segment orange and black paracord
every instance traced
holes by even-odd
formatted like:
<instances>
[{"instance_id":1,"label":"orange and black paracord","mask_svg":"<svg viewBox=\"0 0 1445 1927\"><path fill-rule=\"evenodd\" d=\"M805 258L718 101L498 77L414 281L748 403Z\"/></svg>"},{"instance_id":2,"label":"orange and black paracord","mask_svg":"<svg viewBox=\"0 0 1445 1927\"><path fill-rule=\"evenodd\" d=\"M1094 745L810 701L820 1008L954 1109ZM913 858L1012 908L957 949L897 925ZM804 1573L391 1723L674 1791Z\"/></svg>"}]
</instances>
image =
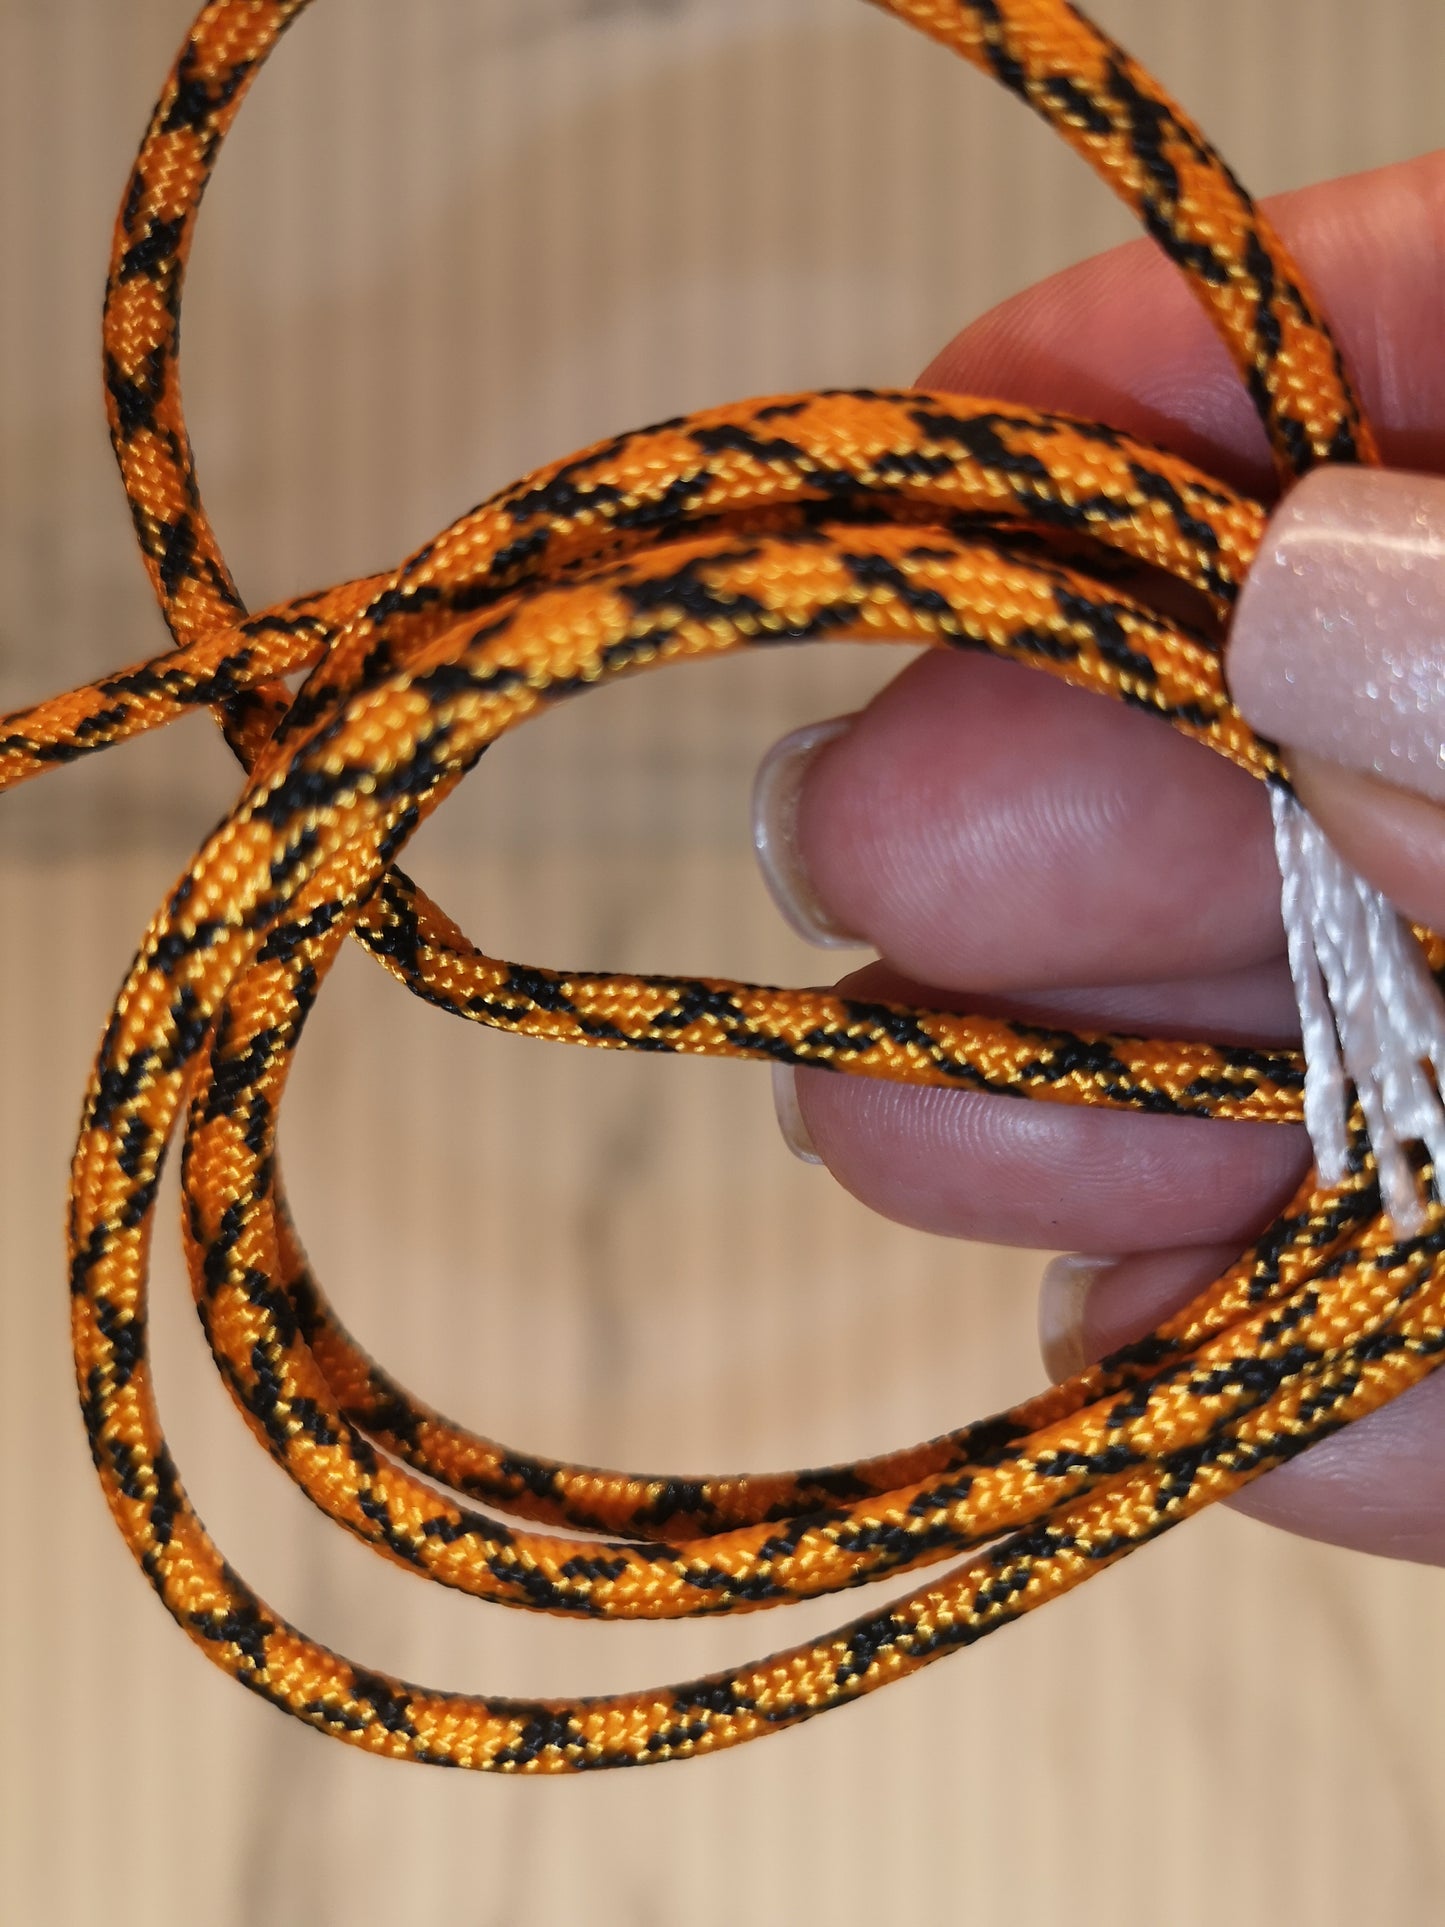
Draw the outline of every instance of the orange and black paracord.
<instances>
[{"instance_id":1,"label":"orange and black paracord","mask_svg":"<svg viewBox=\"0 0 1445 1927\"><path fill-rule=\"evenodd\" d=\"M864 1694L1000 1627L1418 1381L1445 1352L1445 1213L1432 1196L1423 1236L1391 1231L1363 1142L1342 1187L1308 1181L1284 1216L1200 1298L1144 1341L1008 1413L864 1463L777 1476L645 1477L544 1462L474 1435L419 1403L354 1345L311 1275L287 1213L274 1153L278 1107L305 1019L343 939L353 931L392 973L427 1000L484 1024L609 1048L735 1055L1066 1102L1281 1121L1299 1119L1303 1068L1293 1052L1099 1036L731 983L554 972L489 960L393 865L411 834L498 736L562 695L651 664L826 635L984 648L1151 711L1272 783L1288 778L1229 703L1216 637L1159 615L1119 587L1122 561L1169 573L1225 618L1261 539L1265 510L1179 460L1109 429L1001 404L919 392L809 394L727 407L618 438L528 478L466 516L395 571L248 616L203 512L180 405L176 353L183 269L208 174L258 66L308 0L214 0L199 16L154 115L121 211L106 306L105 375L114 440L138 535L177 650L0 723L0 788L209 704L250 773L245 793L154 918L103 1037L74 1160L69 1238L76 1375L98 1474L121 1532L168 1609L217 1664L273 1704L350 1743L419 1762L532 1773L642 1764L730 1747ZM158 1425L146 1341L146 1256L159 1175L183 1109L183 1230L197 1306L224 1382L261 1442L321 1509L389 1557L443 1583L507 1605L607 1619L747 1611L879 1580L973 1551L971 1562L815 1642L711 1679L578 1702L522 1702L437 1692L367 1672L287 1626L227 1565L190 1506ZM1377 459L1337 350L1280 240L1205 140L1134 63L1064 0L879 0L1001 80L1045 116L1121 195L1190 278L1246 378L1286 481L1321 462ZM476 1505L573 1533L565 1538L504 1525ZM1445 941L1420 931L1433 970L1445 971ZM294 700L280 678L310 671Z\"/></svg>"}]
</instances>

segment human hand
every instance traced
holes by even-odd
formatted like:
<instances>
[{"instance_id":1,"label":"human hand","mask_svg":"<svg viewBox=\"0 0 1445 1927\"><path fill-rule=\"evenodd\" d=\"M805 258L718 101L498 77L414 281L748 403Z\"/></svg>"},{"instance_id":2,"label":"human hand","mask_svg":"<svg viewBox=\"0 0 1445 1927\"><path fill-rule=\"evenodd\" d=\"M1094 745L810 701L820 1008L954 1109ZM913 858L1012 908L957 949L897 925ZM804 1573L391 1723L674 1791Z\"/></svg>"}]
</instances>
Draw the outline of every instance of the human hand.
<instances>
[{"instance_id":1,"label":"human hand","mask_svg":"<svg viewBox=\"0 0 1445 1927\"><path fill-rule=\"evenodd\" d=\"M757 791L759 853L780 907L814 941L872 944L881 960L844 981L863 995L1020 1015L1071 1026L1277 1044L1297 1039L1267 801L1258 783L1152 719L990 657L934 654L915 662L858 715L786 738L765 763ZM1047 1364L1061 1378L1149 1329L1206 1285L1285 1204L1310 1160L1302 1129L1020 1103L987 1094L909 1088L807 1071L781 1074L780 1117L794 1148L815 1154L852 1193L887 1216L940 1234L1075 1251L1046 1274L1039 1316ZM1344 853L1415 920L1445 929L1445 484L1340 471L1308 479L1272 528L1294 544L1284 566L1271 566L1269 537L1248 583L1226 663L1235 699L1256 728L1286 745L1297 790ZM1039 285L964 330L922 376L921 385L1094 417L1168 447L1265 500L1274 492L1267 444L1241 383L1181 277L1149 243L1133 243ZM1391 469L1445 473L1445 368L1434 346L1445 293L1445 152L1269 203L1335 327ZM1245 1490L1233 1503L1286 1529L1362 1549L1445 1564L1445 1372ZM1410 536L1426 544L1407 569L1381 564ZM1308 541L1310 575L1292 572Z\"/></svg>"}]
</instances>

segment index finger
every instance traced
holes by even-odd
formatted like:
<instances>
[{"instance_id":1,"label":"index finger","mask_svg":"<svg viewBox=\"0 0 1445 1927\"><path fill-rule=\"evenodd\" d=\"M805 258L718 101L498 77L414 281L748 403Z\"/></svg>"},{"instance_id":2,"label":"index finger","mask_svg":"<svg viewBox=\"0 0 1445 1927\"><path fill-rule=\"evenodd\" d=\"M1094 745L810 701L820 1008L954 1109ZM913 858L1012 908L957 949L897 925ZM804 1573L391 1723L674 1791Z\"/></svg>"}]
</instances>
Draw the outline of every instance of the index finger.
<instances>
[{"instance_id":1,"label":"index finger","mask_svg":"<svg viewBox=\"0 0 1445 1927\"><path fill-rule=\"evenodd\" d=\"M1243 967L1279 950L1278 889L1267 810L1255 784L1141 716L980 659L948 655L917 666L817 755L797 788L795 847L807 893L835 927L855 932L916 978L949 987L1121 980ZM1106 419L1129 432L1162 441L1261 493L1272 485L1267 444L1240 380L1180 275L1150 243L1104 254L1017 297L961 333L925 374L926 382ZM1445 153L1282 197L1270 207L1332 317L1389 461L1445 466L1445 363L1431 350L1445 277ZM1051 938L1066 907L1067 955Z\"/></svg>"},{"instance_id":2,"label":"index finger","mask_svg":"<svg viewBox=\"0 0 1445 1927\"><path fill-rule=\"evenodd\" d=\"M1188 285L1155 244L1143 239L1096 256L1002 303L958 334L920 376L920 386L983 395L1095 418L1175 450L1221 478L1264 498L1274 489L1267 441L1238 374ZM1445 369L1435 347L1445 284L1445 150L1412 160L1268 199L1263 204L1305 269L1340 343L1389 465L1429 470L1445 466Z\"/></svg>"}]
</instances>

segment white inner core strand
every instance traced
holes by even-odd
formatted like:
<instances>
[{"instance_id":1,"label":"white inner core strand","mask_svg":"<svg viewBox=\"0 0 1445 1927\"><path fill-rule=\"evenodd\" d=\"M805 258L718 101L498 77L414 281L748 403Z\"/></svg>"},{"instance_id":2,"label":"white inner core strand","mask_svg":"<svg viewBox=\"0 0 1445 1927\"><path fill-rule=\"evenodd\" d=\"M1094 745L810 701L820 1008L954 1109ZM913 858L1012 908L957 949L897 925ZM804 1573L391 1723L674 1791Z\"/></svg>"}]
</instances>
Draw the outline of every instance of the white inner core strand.
<instances>
[{"instance_id":1,"label":"white inner core strand","mask_svg":"<svg viewBox=\"0 0 1445 1927\"><path fill-rule=\"evenodd\" d=\"M1305 1118L1322 1180L1338 1184L1348 1172L1348 1084L1355 1085L1379 1177L1382 1206L1400 1235L1415 1236L1425 1227L1425 1198L1404 1147L1422 1143L1437 1173L1445 1174L1445 1001L1412 930L1391 904L1346 862L1297 799L1279 784L1269 784L1290 966L1300 1011L1306 1065Z\"/></svg>"}]
</instances>

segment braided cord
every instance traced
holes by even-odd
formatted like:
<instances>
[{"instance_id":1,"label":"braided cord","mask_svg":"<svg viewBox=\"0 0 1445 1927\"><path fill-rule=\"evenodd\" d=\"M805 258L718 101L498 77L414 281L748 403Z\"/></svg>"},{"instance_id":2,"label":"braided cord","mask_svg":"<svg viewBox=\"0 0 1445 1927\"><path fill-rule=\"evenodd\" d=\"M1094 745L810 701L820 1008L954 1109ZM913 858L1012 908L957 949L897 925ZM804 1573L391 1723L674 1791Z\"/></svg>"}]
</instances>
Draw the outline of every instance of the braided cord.
<instances>
[{"instance_id":1,"label":"braided cord","mask_svg":"<svg viewBox=\"0 0 1445 1927\"><path fill-rule=\"evenodd\" d=\"M246 790L153 919L100 1046L73 1165L69 1240L73 1338L80 1395L101 1485L129 1546L171 1613L214 1662L275 1705L348 1742L415 1761L528 1773L644 1763L732 1746L870 1691L1012 1620L1420 1380L1445 1349L1445 1216L1434 1202L1418 1237L1392 1231L1362 1137L1340 1184L1310 1178L1283 1216L1195 1302L1144 1340L1006 1413L879 1458L790 1474L682 1478L567 1465L516 1452L427 1408L361 1351L323 1295L288 1214L275 1150L278 1111L304 1023L343 939L353 932L416 995L480 1024L599 1047L752 1057L858 1075L1167 1114L1298 1121L1305 1077L1298 1053L1095 1034L737 982L563 972L488 958L394 864L412 834L498 737L565 695L666 662L829 636L987 650L1152 713L1278 787L1286 774L1229 703L1216 634L1157 614L1117 581L1139 562L1189 585L1223 623L1261 540L1265 510L1182 461L1106 427L995 402L903 390L792 395L725 407L612 439L503 490L391 572L247 614L203 509L181 408L177 348L182 282L198 209L221 143L260 65L307 0L215 0L198 16L152 119L120 214L105 315L105 375L112 434L141 547L176 649L0 722L0 789L208 705L247 769ZM438 1693L366 1671L289 1627L228 1567L188 1500L160 1429L145 1334L148 1248L161 1167L182 1135L183 1235L197 1309L226 1388L264 1446L323 1512L382 1553L431 1579L507 1606L598 1618L664 1618L761 1609L972 1555L956 1570L827 1637L732 1672L678 1686L564 1703ZM1338 351L1286 249L1219 157L1152 80L1065 0L878 0L1010 86L1082 152L1188 275L1243 372L1286 480L1320 461L1376 459ZM1418 930L1431 969L1445 969L1445 941Z\"/></svg>"}]
</instances>

